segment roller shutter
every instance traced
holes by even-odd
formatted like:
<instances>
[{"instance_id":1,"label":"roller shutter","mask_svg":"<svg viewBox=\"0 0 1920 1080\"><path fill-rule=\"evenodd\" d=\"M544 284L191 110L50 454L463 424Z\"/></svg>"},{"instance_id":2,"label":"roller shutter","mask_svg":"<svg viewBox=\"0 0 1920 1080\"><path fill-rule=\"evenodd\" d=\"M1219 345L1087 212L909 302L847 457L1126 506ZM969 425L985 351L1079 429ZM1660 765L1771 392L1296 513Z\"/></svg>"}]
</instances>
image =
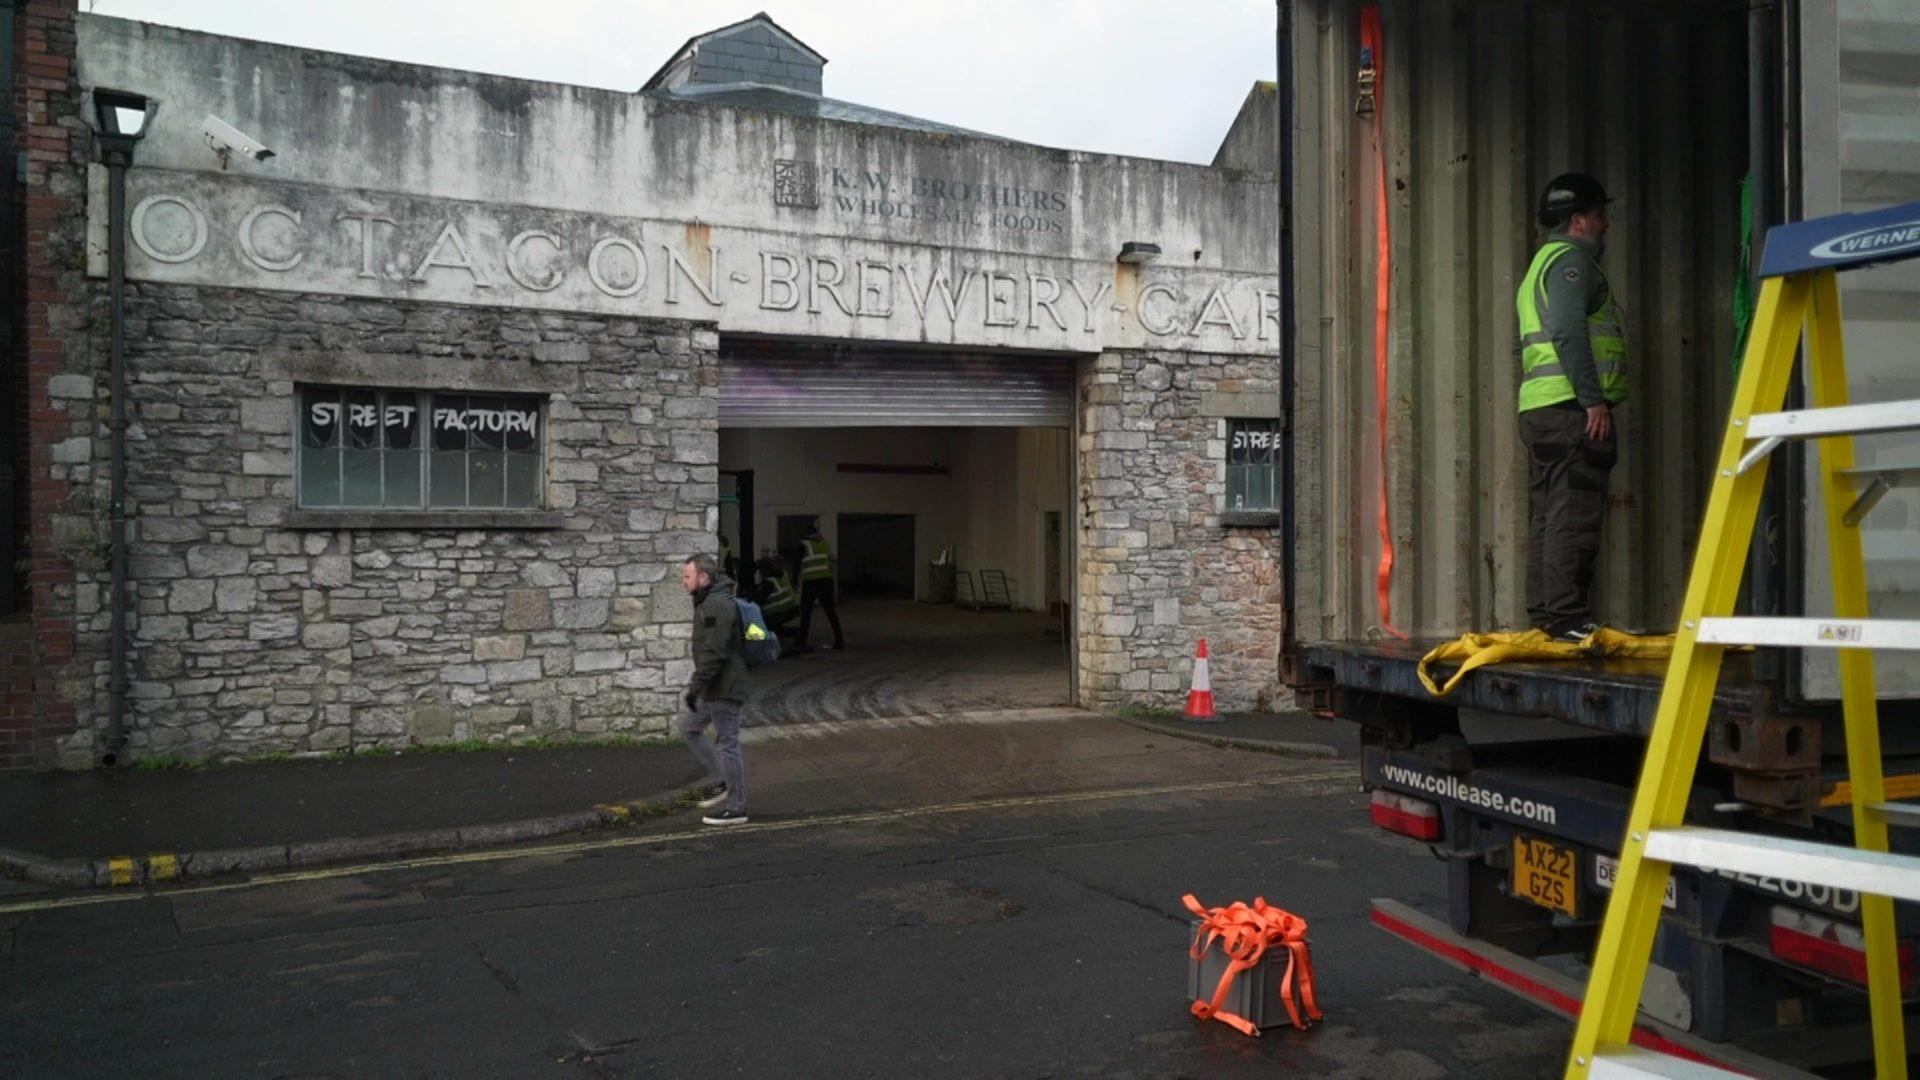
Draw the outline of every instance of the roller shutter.
<instances>
[{"instance_id":1,"label":"roller shutter","mask_svg":"<svg viewBox=\"0 0 1920 1080\"><path fill-rule=\"evenodd\" d=\"M1073 401L1073 360L1068 357L973 351L924 351L862 346L824 346L754 340L721 343L720 422L723 427L847 427L870 426L1013 427L1070 427Z\"/></svg>"}]
</instances>

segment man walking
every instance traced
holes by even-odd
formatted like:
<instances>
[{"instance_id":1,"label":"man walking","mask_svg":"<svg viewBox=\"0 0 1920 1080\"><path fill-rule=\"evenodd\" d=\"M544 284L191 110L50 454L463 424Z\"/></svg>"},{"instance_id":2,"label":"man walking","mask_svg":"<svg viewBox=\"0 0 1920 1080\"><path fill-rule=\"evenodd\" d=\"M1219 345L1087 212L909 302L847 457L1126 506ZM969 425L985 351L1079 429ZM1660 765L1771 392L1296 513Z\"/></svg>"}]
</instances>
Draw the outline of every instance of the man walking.
<instances>
[{"instance_id":1,"label":"man walking","mask_svg":"<svg viewBox=\"0 0 1920 1080\"><path fill-rule=\"evenodd\" d=\"M816 519L803 543L803 556L801 564L800 652L809 651L812 616L816 603L823 609L833 631L835 651L844 649L845 645L841 624L837 613L831 551Z\"/></svg>"},{"instance_id":2,"label":"man walking","mask_svg":"<svg viewBox=\"0 0 1920 1080\"><path fill-rule=\"evenodd\" d=\"M1559 640L1580 642L1597 629L1589 599L1606 505L1609 473L1618 456L1613 408L1627 398L1626 343L1621 315L1599 263L1610 222L1607 193L1597 179L1571 172L1552 179L1542 196L1537 220L1552 231L1535 256L1517 292L1521 378L1518 399L1521 434L1530 458L1528 578L1525 596L1531 623Z\"/></svg>"},{"instance_id":3,"label":"man walking","mask_svg":"<svg viewBox=\"0 0 1920 1080\"><path fill-rule=\"evenodd\" d=\"M707 776L721 785L715 793L698 804L708 812L702 819L707 825L730 825L747 823L743 757L739 737L746 664L738 643L741 630L732 581L719 571L713 556L701 554L684 561L681 580L694 601L692 651L696 667L685 694L686 712L676 720L676 727ZM705 735L709 725L714 730L711 746Z\"/></svg>"}]
</instances>

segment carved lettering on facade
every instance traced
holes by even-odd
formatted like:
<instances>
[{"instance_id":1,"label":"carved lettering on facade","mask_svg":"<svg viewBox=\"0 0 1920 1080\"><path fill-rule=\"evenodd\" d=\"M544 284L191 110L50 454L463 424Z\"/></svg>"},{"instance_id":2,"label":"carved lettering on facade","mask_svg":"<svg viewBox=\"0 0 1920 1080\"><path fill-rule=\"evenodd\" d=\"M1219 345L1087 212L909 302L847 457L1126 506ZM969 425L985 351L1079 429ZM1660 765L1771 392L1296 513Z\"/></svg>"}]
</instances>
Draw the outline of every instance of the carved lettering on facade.
<instances>
[{"instance_id":1,"label":"carved lettering on facade","mask_svg":"<svg viewBox=\"0 0 1920 1080\"><path fill-rule=\"evenodd\" d=\"M647 262L639 245L623 237L615 235L601 238L591 248L587 261L587 270L589 278L596 288L610 297L623 298L638 294L644 288L647 277ZM627 258L610 260L606 258L608 252L622 252Z\"/></svg>"},{"instance_id":2,"label":"carved lettering on facade","mask_svg":"<svg viewBox=\"0 0 1920 1080\"><path fill-rule=\"evenodd\" d=\"M1222 289L1216 285L1208 294L1188 334L1197 336L1206 326L1221 326L1227 329L1236 341L1246 337Z\"/></svg>"},{"instance_id":3,"label":"carved lettering on facade","mask_svg":"<svg viewBox=\"0 0 1920 1080\"><path fill-rule=\"evenodd\" d=\"M360 266L356 276L362 278L377 278L381 276L381 268L375 265L375 255L377 239L376 226L383 224L390 227L397 227L397 222L391 218L369 213L344 212L335 216L338 222L358 225L361 254Z\"/></svg>"},{"instance_id":4,"label":"carved lettering on facade","mask_svg":"<svg viewBox=\"0 0 1920 1080\"><path fill-rule=\"evenodd\" d=\"M198 256L206 245L209 234L207 220L198 206L186 199L172 194L155 194L140 200L133 209L129 224L129 233L136 247L149 258L161 263L184 263ZM183 243L177 235L168 238L177 245L170 248L157 245L153 233L156 229L150 218L156 211L169 207L177 208L177 213L186 215L187 235ZM177 227L169 231L178 233Z\"/></svg>"},{"instance_id":5,"label":"carved lettering on facade","mask_svg":"<svg viewBox=\"0 0 1920 1080\"><path fill-rule=\"evenodd\" d=\"M762 251L761 255L762 283L760 307L767 310L790 311L799 305L800 295L798 283L800 264L798 258L792 254L775 251ZM783 291L776 299L776 290Z\"/></svg>"},{"instance_id":6,"label":"carved lettering on facade","mask_svg":"<svg viewBox=\"0 0 1920 1080\"><path fill-rule=\"evenodd\" d=\"M703 281L679 250L671 244L661 244L667 258L665 303L679 304L676 270L692 284L706 302L714 307L723 306L718 292L719 284L719 249L711 244L706 247L708 258L708 280Z\"/></svg>"},{"instance_id":7,"label":"carved lettering on facade","mask_svg":"<svg viewBox=\"0 0 1920 1080\"><path fill-rule=\"evenodd\" d=\"M298 229L302 223L302 216L299 212L278 204L268 203L255 207L244 216L237 231L238 244L244 256L254 265L271 272L285 272L298 266L307 252L297 249L287 256L275 257L264 254L256 245L254 228L263 217L276 216L284 219Z\"/></svg>"},{"instance_id":8,"label":"carved lettering on facade","mask_svg":"<svg viewBox=\"0 0 1920 1080\"><path fill-rule=\"evenodd\" d=\"M395 288L429 299L663 314L662 306L690 302L713 311L721 326L766 333L847 334L854 322L880 324L860 337L999 343L1015 330L1031 334L1034 347L1062 347L1083 339L1088 348L1148 339L1181 339L1209 348L1245 349L1277 332L1280 293L1254 275L1205 272L1143 282L1127 304L1115 303L1116 277L1108 267L1065 259L894 245L863 249L861 240L839 237L781 240L744 232L755 257L721 266L722 244L709 242L713 226L686 225L687 243L661 243L663 286L648 294L653 279L637 221L527 208L516 222L503 209L445 208L419 200L368 205L363 195L328 204L324 195L270 197L213 199L148 187L129 215L135 274L158 280L246 287L251 284L393 297Z\"/></svg>"},{"instance_id":9,"label":"carved lettering on facade","mask_svg":"<svg viewBox=\"0 0 1920 1080\"><path fill-rule=\"evenodd\" d=\"M471 274L475 287L491 287L491 283L479 266L475 264L470 252L455 223L449 221L443 227L410 278L416 282L426 282L428 269L439 268L464 270Z\"/></svg>"},{"instance_id":10,"label":"carved lettering on facade","mask_svg":"<svg viewBox=\"0 0 1920 1080\"><path fill-rule=\"evenodd\" d=\"M504 265L509 277L517 284L531 291L548 292L558 288L564 280L564 270L559 266L565 250L560 239L551 233L541 230L526 230L515 235L508 243ZM523 254L523 249L535 241L539 241L549 249L544 275L529 272L525 262L533 256Z\"/></svg>"},{"instance_id":11,"label":"carved lettering on facade","mask_svg":"<svg viewBox=\"0 0 1920 1080\"><path fill-rule=\"evenodd\" d=\"M1177 301L1178 295L1174 288L1163 283L1153 283L1145 286L1140 290L1138 302L1138 318L1143 328L1156 336L1167 336L1175 333L1178 327L1175 317L1164 312L1156 313L1150 309L1149 300L1156 295L1165 296L1170 300Z\"/></svg>"}]
</instances>

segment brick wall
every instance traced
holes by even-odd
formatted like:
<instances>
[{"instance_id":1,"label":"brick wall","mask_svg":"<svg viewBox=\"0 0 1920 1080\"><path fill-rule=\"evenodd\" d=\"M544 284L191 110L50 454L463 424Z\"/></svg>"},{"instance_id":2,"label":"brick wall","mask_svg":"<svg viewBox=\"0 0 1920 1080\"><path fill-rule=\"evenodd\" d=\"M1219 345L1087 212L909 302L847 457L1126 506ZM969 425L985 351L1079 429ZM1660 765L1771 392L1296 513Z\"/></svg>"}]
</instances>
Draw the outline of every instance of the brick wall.
<instances>
[{"instance_id":1,"label":"brick wall","mask_svg":"<svg viewBox=\"0 0 1920 1080\"><path fill-rule=\"evenodd\" d=\"M20 228L7 255L14 272L17 333L10 345L11 404L9 430L25 433L8 447L21 497L15 508L23 522L29 631L10 627L0 638L0 702L27 702L27 709L0 708L0 769L49 763L54 741L73 728L75 713L71 697L61 691L75 682L75 632L71 609L74 590L73 565L54 551L51 522L91 496L49 479L54 445L68 438L75 418L49 398L48 385L57 375L86 371L89 361L83 313L88 287L84 274L84 169L91 148L73 72L75 45L73 0L28 0L16 6L13 42L14 76L9 105L16 119L14 152L25 156L25 182L18 187Z\"/></svg>"}]
</instances>

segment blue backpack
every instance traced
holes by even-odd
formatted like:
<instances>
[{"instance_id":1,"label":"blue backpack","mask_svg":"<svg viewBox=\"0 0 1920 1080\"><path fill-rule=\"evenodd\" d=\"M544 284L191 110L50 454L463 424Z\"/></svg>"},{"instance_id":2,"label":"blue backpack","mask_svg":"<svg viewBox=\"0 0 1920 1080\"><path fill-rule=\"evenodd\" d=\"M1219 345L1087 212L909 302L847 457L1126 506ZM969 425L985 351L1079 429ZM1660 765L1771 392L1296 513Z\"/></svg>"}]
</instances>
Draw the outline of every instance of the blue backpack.
<instances>
[{"instance_id":1,"label":"blue backpack","mask_svg":"<svg viewBox=\"0 0 1920 1080\"><path fill-rule=\"evenodd\" d=\"M735 597L734 602L738 611L740 632L737 641L748 669L760 667L779 658L781 648L779 639L768 630L760 606L755 602Z\"/></svg>"}]
</instances>

